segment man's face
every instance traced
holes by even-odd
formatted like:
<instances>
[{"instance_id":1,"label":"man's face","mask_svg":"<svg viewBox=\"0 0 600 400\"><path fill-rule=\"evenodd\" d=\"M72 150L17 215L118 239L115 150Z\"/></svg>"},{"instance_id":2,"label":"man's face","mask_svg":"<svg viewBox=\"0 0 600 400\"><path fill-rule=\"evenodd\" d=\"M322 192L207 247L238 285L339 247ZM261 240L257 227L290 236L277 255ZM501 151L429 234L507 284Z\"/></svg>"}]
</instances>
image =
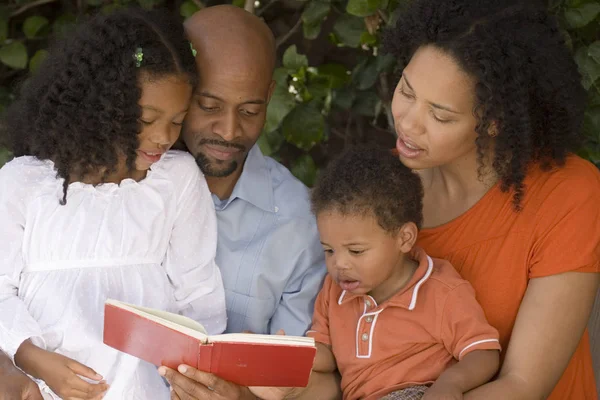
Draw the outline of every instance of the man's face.
<instances>
[{"instance_id":1,"label":"man's face","mask_svg":"<svg viewBox=\"0 0 600 400\"><path fill-rule=\"evenodd\" d=\"M267 106L271 92L272 82L270 71L259 71L248 66L238 66L226 63L204 62L199 56L197 60L200 73L200 81L195 91L183 128L183 140L205 175L216 177L226 177L241 168L248 152L258 139L265 122Z\"/></svg>"}]
</instances>

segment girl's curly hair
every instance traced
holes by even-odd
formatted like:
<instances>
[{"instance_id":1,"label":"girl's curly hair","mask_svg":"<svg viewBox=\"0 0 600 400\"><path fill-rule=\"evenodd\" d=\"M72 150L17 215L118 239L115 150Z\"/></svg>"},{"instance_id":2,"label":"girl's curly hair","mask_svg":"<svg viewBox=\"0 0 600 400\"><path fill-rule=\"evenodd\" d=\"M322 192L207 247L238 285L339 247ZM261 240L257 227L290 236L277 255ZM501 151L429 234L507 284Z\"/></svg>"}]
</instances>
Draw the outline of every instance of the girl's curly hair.
<instances>
[{"instance_id":1,"label":"girl's curly hair","mask_svg":"<svg viewBox=\"0 0 600 400\"><path fill-rule=\"evenodd\" d=\"M195 60L181 22L164 11L145 11L138 9L124 9L105 15L98 15L79 25L75 32L53 46L37 73L22 88L20 97L7 111L5 128L9 146L15 156L29 155L54 161L57 177L64 178L62 205L66 202L67 189L70 181L105 168L105 177L117 168L119 151L125 155L127 167L132 169L135 163L141 112L138 102L141 96L139 81L141 73L154 80L173 74L185 74L193 86L197 78ZM144 57L138 67L134 55L139 47Z\"/></svg>"},{"instance_id":2,"label":"girl's curly hair","mask_svg":"<svg viewBox=\"0 0 600 400\"><path fill-rule=\"evenodd\" d=\"M513 205L518 210L524 194L524 180L528 167L535 163L546 169L563 164L568 153L578 148L587 95L581 84L581 77L555 18L549 15L541 2L511 0L414 0L400 15L395 27L386 33L385 42L386 49L398 58L402 67L406 65L416 50L422 46L432 45L450 55L466 73L476 80L475 93L476 103L473 111L478 122L476 129L478 136L476 140L480 165L492 140L488 133L492 122L497 134L494 140L494 157L492 166L500 178L502 191L513 190Z\"/></svg>"}]
</instances>

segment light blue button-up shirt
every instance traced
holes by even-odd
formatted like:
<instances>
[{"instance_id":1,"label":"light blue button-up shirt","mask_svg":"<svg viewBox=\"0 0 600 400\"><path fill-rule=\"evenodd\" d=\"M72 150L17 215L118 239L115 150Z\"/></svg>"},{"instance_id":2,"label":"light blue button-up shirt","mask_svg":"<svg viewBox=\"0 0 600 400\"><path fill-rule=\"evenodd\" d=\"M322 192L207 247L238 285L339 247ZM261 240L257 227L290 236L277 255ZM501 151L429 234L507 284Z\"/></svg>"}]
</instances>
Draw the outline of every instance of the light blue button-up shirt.
<instances>
[{"instance_id":1,"label":"light blue button-up shirt","mask_svg":"<svg viewBox=\"0 0 600 400\"><path fill-rule=\"evenodd\" d=\"M229 199L221 200L213 194L218 222L218 240L216 260L221 271L225 288L228 321L226 332L240 332L247 330L257 333L273 334L281 328L289 335L304 335L311 324L315 298L321 287L326 271L323 251L319 239L315 219L311 212L308 189L283 166L272 159L264 156L256 144L248 154L243 171Z\"/></svg>"}]
</instances>

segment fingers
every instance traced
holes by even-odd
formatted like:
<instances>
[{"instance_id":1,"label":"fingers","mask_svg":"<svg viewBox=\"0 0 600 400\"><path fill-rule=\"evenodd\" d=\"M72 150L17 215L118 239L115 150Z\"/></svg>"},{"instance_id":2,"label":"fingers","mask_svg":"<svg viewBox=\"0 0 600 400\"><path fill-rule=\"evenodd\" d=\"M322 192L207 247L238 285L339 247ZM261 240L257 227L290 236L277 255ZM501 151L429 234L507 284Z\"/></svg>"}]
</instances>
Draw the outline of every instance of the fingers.
<instances>
[{"instance_id":1,"label":"fingers","mask_svg":"<svg viewBox=\"0 0 600 400\"><path fill-rule=\"evenodd\" d=\"M276 335L284 335L286 334L284 330L283 329L279 329L276 333Z\"/></svg>"},{"instance_id":2,"label":"fingers","mask_svg":"<svg viewBox=\"0 0 600 400\"><path fill-rule=\"evenodd\" d=\"M69 397L85 399L94 399L98 397L101 398L105 393L109 387L103 380L99 383L89 383L77 376L73 375L66 380L65 386L70 388L67 393Z\"/></svg>"},{"instance_id":3,"label":"fingers","mask_svg":"<svg viewBox=\"0 0 600 400\"><path fill-rule=\"evenodd\" d=\"M104 378L102 376L92 369L74 360L70 359L68 363L67 362L67 367L77 374L92 380L100 381Z\"/></svg>"},{"instance_id":4,"label":"fingers","mask_svg":"<svg viewBox=\"0 0 600 400\"><path fill-rule=\"evenodd\" d=\"M219 384L219 379L210 374L202 372L187 366L182 365L178 367L179 372L163 366L159 367L159 374L165 377L181 400L212 398L215 385Z\"/></svg>"}]
</instances>

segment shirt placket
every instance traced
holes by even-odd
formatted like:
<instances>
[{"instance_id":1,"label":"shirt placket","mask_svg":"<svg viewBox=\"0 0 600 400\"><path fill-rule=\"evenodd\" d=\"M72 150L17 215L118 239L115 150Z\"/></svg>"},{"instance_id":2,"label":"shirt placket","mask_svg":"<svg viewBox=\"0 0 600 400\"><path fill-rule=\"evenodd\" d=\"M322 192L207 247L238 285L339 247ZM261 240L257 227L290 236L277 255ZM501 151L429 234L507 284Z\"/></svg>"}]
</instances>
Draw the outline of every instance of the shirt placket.
<instances>
[{"instance_id":1,"label":"shirt placket","mask_svg":"<svg viewBox=\"0 0 600 400\"><path fill-rule=\"evenodd\" d=\"M357 344L357 357L362 358L369 358L371 355L374 327L373 325L375 320L377 304L375 302L370 296L363 298L364 304L364 313L359 319L358 323L356 340Z\"/></svg>"}]
</instances>

